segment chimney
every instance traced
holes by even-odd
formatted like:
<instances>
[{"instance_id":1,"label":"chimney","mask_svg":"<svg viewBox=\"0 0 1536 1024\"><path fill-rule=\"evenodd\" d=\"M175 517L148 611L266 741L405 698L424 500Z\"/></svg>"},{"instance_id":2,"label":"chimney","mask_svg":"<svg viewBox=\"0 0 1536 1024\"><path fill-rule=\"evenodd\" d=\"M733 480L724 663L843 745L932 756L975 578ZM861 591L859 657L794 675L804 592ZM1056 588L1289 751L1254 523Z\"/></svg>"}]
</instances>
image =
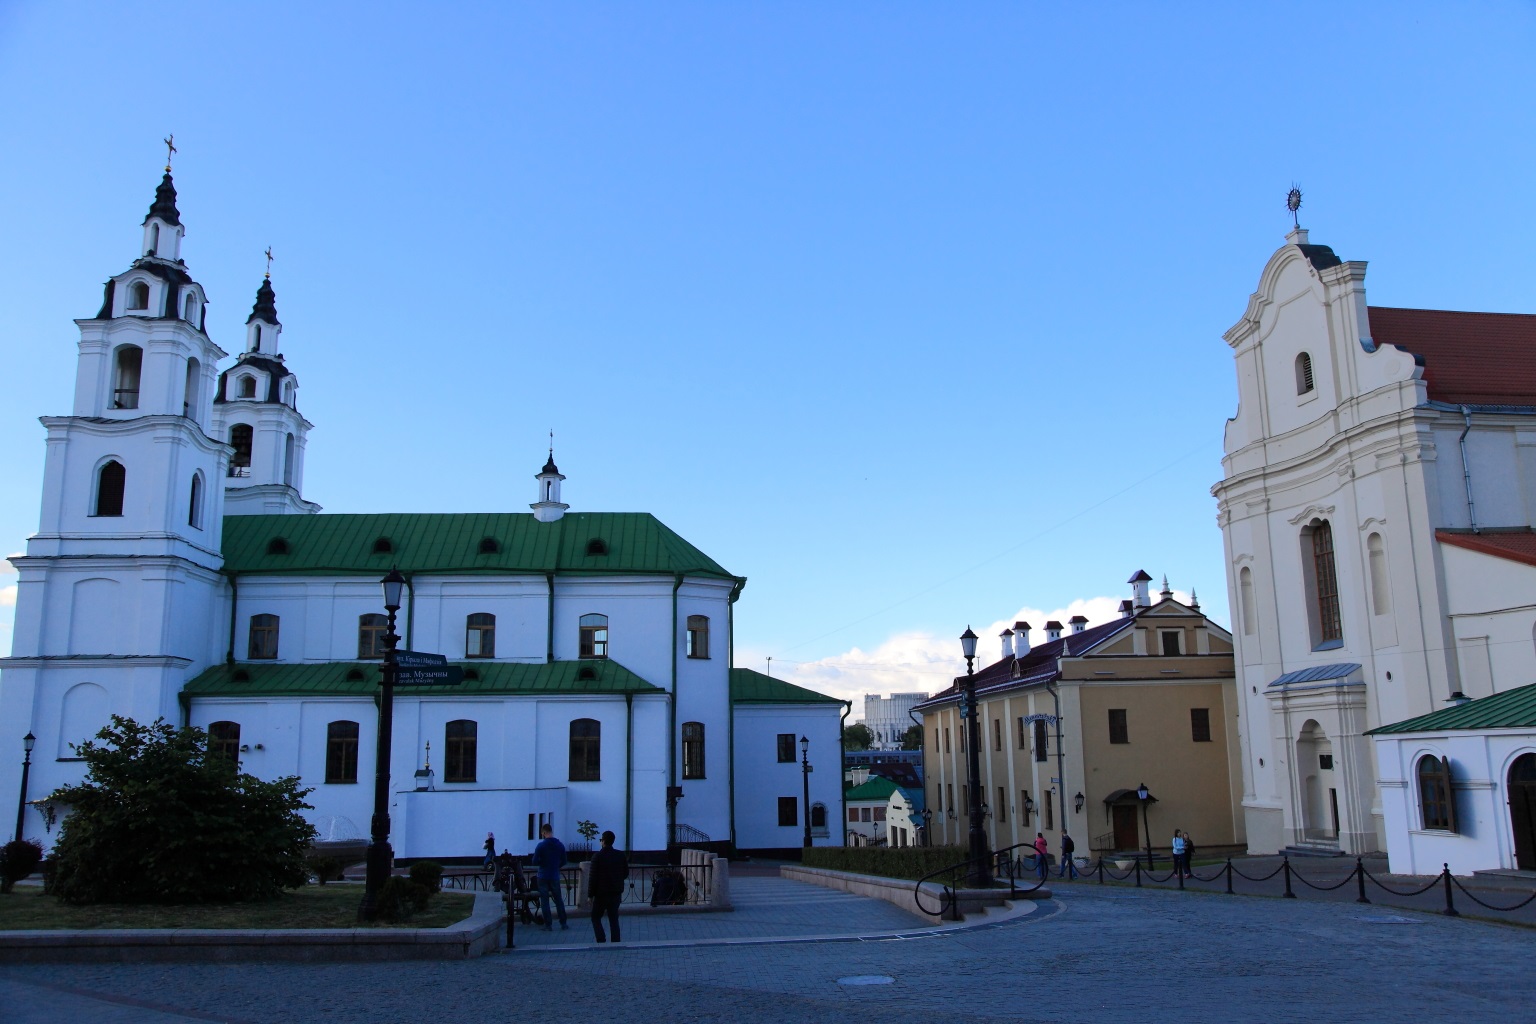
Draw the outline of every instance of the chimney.
<instances>
[{"instance_id":1,"label":"chimney","mask_svg":"<svg viewBox=\"0 0 1536 1024\"><path fill-rule=\"evenodd\" d=\"M1061 639L1063 627L1059 621L1053 620L1049 620L1045 625L1047 641L1057 641Z\"/></svg>"},{"instance_id":2,"label":"chimney","mask_svg":"<svg viewBox=\"0 0 1536 1024\"><path fill-rule=\"evenodd\" d=\"M1133 604L1137 609L1150 607L1149 587L1152 577L1143 570L1138 570L1128 581L1133 587Z\"/></svg>"},{"instance_id":3,"label":"chimney","mask_svg":"<svg viewBox=\"0 0 1536 1024\"><path fill-rule=\"evenodd\" d=\"M1032 627L1026 622L1021 621L1015 623L1013 629L1015 637L1015 657L1022 658L1030 653L1030 645L1029 634Z\"/></svg>"},{"instance_id":4,"label":"chimney","mask_svg":"<svg viewBox=\"0 0 1536 1024\"><path fill-rule=\"evenodd\" d=\"M1131 600L1122 600L1119 606L1119 613L1121 618L1131 618L1134 614L1134 609Z\"/></svg>"},{"instance_id":5,"label":"chimney","mask_svg":"<svg viewBox=\"0 0 1536 1024\"><path fill-rule=\"evenodd\" d=\"M1089 620L1085 617L1081 615L1076 615L1069 620L1073 634L1083 632Z\"/></svg>"},{"instance_id":6,"label":"chimney","mask_svg":"<svg viewBox=\"0 0 1536 1024\"><path fill-rule=\"evenodd\" d=\"M1006 629L1000 634L1001 640L1001 657L1008 660L1014 656L1013 633L1012 629Z\"/></svg>"}]
</instances>

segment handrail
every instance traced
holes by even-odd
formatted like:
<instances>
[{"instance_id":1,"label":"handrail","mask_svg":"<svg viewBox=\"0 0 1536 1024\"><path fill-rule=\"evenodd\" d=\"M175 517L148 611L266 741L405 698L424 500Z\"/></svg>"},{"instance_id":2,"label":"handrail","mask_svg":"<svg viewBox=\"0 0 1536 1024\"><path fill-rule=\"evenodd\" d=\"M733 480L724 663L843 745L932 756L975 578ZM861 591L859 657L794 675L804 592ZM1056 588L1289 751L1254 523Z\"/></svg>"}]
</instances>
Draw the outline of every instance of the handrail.
<instances>
[{"instance_id":1,"label":"handrail","mask_svg":"<svg viewBox=\"0 0 1536 1024\"><path fill-rule=\"evenodd\" d=\"M1031 892L1044 885L1044 878L1028 889L1019 890L1014 872L1014 859L1005 856L1013 851L1027 847L1034 855L1033 843L1021 843L999 850L990 852L983 858L970 858L930 873L917 880L914 886L914 900L920 912L940 917L955 903L955 886L942 882L944 895L937 913L928 911L922 904L922 886L931 879L962 869L967 869L980 862L987 860L993 861L995 865L1008 865L1009 895L1013 899L1021 892Z\"/></svg>"}]
</instances>

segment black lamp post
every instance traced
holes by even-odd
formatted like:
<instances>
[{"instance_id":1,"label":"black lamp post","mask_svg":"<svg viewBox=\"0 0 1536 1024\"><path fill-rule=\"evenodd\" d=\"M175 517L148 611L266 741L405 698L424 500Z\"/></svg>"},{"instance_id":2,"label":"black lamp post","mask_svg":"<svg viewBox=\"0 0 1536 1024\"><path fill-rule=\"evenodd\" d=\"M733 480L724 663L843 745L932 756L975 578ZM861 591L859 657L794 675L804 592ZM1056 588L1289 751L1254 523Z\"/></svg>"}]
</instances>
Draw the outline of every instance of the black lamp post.
<instances>
[{"instance_id":1,"label":"black lamp post","mask_svg":"<svg viewBox=\"0 0 1536 1024\"><path fill-rule=\"evenodd\" d=\"M1143 783L1138 786L1137 795L1141 804L1143 820L1143 830L1146 836L1147 867L1149 871L1154 869L1151 834L1148 824L1147 811L1148 805L1153 799L1146 785Z\"/></svg>"},{"instance_id":2,"label":"black lamp post","mask_svg":"<svg viewBox=\"0 0 1536 1024\"><path fill-rule=\"evenodd\" d=\"M804 804L804 829L803 846L809 849L812 845L811 818L811 808L809 798L809 775L812 769L807 759L809 740L803 735L800 740L802 755L803 794Z\"/></svg>"},{"instance_id":3,"label":"black lamp post","mask_svg":"<svg viewBox=\"0 0 1536 1024\"><path fill-rule=\"evenodd\" d=\"M384 646L376 751L374 806L371 823L371 840L366 857L365 894L358 913L361 920L371 920L376 916L378 896L391 872L393 856L389 842L390 820L388 811L390 762L394 687L397 676L396 650L400 637L394 631L405 579L395 567L381 582L384 606L388 614Z\"/></svg>"},{"instance_id":4,"label":"black lamp post","mask_svg":"<svg viewBox=\"0 0 1536 1024\"><path fill-rule=\"evenodd\" d=\"M30 732L23 738L24 754L24 760L22 769L15 832L14 838L19 841L23 838L24 816L28 787L28 781L30 766L30 756L35 744L35 736Z\"/></svg>"},{"instance_id":5,"label":"black lamp post","mask_svg":"<svg viewBox=\"0 0 1536 1024\"><path fill-rule=\"evenodd\" d=\"M924 834L924 847L931 847L931 822L933 813L931 808L926 808L920 813L923 820Z\"/></svg>"},{"instance_id":6,"label":"black lamp post","mask_svg":"<svg viewBox=\"0 0 1536 1024\"><path fill-rule=\"evenodd\" d=\"M981 743L973 668L978 637L969 627L960 638L968 669L963 683L962 714L966 719L968 766L969 853L972 865L971 884L978 888L990 887L992 883L988 845L983 825L983 804L981 791L979 753Z\"/></svg>"}]
</instances>

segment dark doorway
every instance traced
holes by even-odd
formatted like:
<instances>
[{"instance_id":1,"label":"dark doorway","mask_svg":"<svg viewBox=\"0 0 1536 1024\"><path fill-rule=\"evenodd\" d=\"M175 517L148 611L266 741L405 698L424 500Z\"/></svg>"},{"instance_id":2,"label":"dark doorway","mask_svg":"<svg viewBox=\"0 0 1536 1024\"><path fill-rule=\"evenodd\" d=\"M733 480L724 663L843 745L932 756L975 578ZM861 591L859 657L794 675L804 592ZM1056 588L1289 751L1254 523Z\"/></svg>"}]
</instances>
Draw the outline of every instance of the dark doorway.
<instances>
[{"instance_id":1,"label":"dark doorway","mask_svg":"<svg viewBox=\"0 0 1536 1024\"><path fill-rule=\"evenodd\" d=\"M1516 759L1509 772L1508 779L1508 797L1514 840L1516 868L1520 870L1536 870L1536 754L1527 753Z\"/></svg>"},{"instance_id":2,"label":"dark doorway","mask_svg":"<svg viewBox=\"0 0 1536 1024\"><path fill-rule=\"evenodd\" d=\"M1128 804L1112 804L1114 848L1118 850L1134 850L1140 847L1136 805Z\"/></svg>"}]
</instances>

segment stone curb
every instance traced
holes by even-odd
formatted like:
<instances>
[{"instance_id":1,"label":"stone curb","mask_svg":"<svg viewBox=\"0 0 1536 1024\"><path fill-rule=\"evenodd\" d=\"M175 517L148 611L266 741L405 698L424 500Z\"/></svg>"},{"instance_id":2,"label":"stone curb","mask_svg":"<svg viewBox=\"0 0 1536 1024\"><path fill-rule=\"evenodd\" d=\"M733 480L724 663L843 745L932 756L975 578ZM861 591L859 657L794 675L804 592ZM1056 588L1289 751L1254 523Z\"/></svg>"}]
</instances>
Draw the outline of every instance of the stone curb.
<instances>
[{"instance_id":1,"label":"stone curb","mask_svg":"<svg viewBox=\"0 0 1536 1024\"><path fill-rule=\"evenodd\" d=\"M910 880L795 865L785 865L780 868L782 877L818 885L888 902L934 925L965 920L969 916L986 912L990 908L1010 905L1018 901L1050 900L1052 892L1044 886L1012 897L1002 890L957 889L954 916L948 918L929 912L925 907L942 905L943 886L927 882L923 887L924 904L919 906L915 883Z\"/></svg>"}]
</instances>

